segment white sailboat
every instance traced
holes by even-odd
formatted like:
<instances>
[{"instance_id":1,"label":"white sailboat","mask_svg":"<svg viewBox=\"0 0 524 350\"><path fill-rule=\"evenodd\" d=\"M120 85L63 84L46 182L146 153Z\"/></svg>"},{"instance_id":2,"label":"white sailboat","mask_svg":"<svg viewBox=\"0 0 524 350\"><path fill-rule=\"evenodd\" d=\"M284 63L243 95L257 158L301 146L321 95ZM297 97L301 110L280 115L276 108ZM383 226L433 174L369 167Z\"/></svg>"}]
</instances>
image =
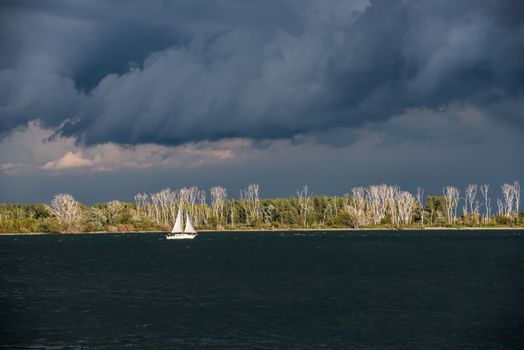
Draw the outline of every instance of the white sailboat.
<instances>
[{"instance_id":1,"label":"white sailboat","mask_svg":"<svg viewBox=\"0 0 524 350\"><path fill-rule=\"evenodd\" d=\"M186 212L186 224L183 230L183 209L182 204L179 209L175 223L171 232L171 234L167 234L166 237L168 239L193 239L197 236L197 232L189 217L189 213Z\"/></svg>"}]
</instances>

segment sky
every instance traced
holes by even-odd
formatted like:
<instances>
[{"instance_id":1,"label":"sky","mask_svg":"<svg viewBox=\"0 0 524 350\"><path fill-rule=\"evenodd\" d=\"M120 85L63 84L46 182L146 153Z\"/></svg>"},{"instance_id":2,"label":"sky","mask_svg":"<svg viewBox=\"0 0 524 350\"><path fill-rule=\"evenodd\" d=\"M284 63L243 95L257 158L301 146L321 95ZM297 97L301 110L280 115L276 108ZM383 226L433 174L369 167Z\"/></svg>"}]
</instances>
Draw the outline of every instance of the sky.
<instances>
[{"instance_id":1,"label":"sky","mask_svg":"<svg viewBox=\"0 0 524 350\"><path fill-rule=\"evenodd\" d=\"M395 184L413 192L420 185L429 193L440 194L444 185L464 186L470 183L489 183L495 192L503 182L524 181L524 2L504 0L354 0L195 0L191 1L3 0L0 5L0 202L49 202L55 193L68 192L86 204L114 199L131 200L135 194L195 185L204 189L218 184L227 188L230 197L238 197L238 191L250 183L259 183L262 197L291 196L306 183L315 194L345 194L353 187L382 183Z\"/></svg>"}]
</instances>

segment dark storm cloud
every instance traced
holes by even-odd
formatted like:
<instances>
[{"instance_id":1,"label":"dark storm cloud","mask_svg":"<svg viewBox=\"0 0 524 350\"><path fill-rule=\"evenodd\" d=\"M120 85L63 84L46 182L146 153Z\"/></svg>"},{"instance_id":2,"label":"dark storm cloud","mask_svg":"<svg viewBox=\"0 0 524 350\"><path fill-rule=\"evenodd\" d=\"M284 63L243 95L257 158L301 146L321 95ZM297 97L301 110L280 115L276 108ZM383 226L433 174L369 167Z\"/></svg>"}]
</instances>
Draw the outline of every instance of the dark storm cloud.
<instances>
[{"instance_id":1,"label":"dark storm cloud","mask_svg":"<svg viewBox=\"0 0 524 350\"><path fill-rule=\"evenodd\" d=\"M135 1L45 2L3 1L1 19L0 66L0 130L5 133L38 117L46 127L60 127L63 134L75 136L87 144L114 142L126 144L149 143L172 144L237 136L256 139L281 138L384 120L411 107L437 108L455 102L466 102L498 112L495 117L522 127L522 105L505 101L521 101L524 76L524 4L518 1L346 1L225 1ZM136 62L133 71L128 70L129 62Z\"/></svg>"}]
</instances>

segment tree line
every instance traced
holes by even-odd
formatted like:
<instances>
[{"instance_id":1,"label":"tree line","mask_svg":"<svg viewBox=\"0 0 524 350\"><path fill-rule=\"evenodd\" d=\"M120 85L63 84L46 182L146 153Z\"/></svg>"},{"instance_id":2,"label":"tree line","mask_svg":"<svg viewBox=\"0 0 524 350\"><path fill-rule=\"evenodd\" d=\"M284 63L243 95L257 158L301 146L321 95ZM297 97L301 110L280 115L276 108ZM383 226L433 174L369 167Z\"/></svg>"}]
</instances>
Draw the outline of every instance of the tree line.
<instances>
[{"instance_id":1,"label":"tree line","mask_svg":"<svg viewBox=\"0 0 524 350\"><path fill-rule=\"evenodd\" d=\"M307 185L297 190L296 195L288 198L261 198L259 184L251 184L240 190L238 198L229 198L226 189L220 186L211 187L207 199L207 192L196 187L183 188L175 190L167 188L155 193L138 193L134 198L134 202L111 201L88 206L79 202L70 194L56 194L49 204L0 204L0 232L93 232L168 231L173 224L180 205L184 205L196 227L200 229L263 229L344 228L378 228L429 227L442 226L451 227L511 225L522 225L524 221L524 212L520 212L520 184L516 181L511 184L503 184L500 189L500 195L492 205L489 185L468 184L462 192L458 187L444 186L442 194L425 196L424 190L420 186L414 194L403 190L398 186L384 184L352 188L349 193L339 196L315 196Z\"/></svg>"}]
</instances>

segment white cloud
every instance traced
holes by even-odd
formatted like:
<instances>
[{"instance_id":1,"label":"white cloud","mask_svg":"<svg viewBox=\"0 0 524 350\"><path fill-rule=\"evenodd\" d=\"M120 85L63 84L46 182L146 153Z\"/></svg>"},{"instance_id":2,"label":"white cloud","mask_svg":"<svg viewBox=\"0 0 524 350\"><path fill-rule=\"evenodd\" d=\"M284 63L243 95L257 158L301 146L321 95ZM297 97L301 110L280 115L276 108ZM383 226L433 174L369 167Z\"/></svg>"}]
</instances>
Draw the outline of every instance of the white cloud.
<instances>
[{"instance_id":1,"label":"white cloud","mask_svg":"<svg viewBox=\"0 0 524 350\"><path fill-rule=\"evenodd\" d=\"M54 130L42 128L38 121L32 121L26 127L17 129L11 134L0 141L0 172L12 175L37 170L56 173L60 172L75 171L105 172L125 168L190 168L241 159L247 155L256 152L252 146L252 142L244 139L231 139L214 142L207 142L191 143L178 146L166 146L150 144L132 146L123 146L112 143L106 143L86 147L77 144L75 139L71 137L63 137L54 135Z\"/></svg>"}]
</instances>

